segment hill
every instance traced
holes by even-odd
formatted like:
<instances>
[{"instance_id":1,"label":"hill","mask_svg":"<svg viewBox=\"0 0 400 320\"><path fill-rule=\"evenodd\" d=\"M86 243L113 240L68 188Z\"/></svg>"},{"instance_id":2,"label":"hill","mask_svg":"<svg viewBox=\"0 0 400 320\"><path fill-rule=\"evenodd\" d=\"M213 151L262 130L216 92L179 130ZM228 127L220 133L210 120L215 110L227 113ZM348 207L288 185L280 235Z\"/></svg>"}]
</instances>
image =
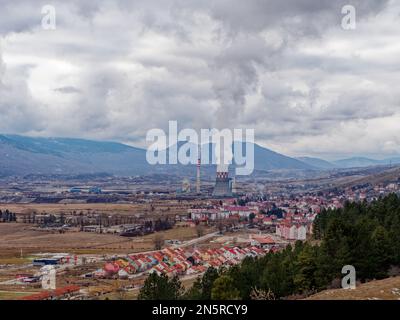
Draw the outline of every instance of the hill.
<instances>
[{"instance_id":1,"label":"hill","mask_svg":"<svg viewBox=\"0 0 400 320\"><path fill-rule=\"evenodd\" d=\"M311 166L321 169L333 169L339 167L333 163L327 161L322 159L311 157L298 157L297 159Z\"/></svg>"},{"instance_id":2,"label":"hill","mask_svg":"<svg viewBox=\"0 0 400 320\"><path fill-rule=\"evenodd\" d=\"M362 167L375 166L382 165L399 164L400 162L400 158L396 157L384 159L382 160L378 160L362 157L352 157L354 158L350 158L333 161L334 162L332 163L341 168L349 168Z\"/></svg>"},{"instance_id":3,"label":"hill","mask_svg":"<svg viewBox=\"0 0 400 320\"><path fill-rule=\"evenodd\" d=\"M356 177L352 179L344 179L343 181L339 181L335 182L335 187L352 187L358 185L363 185L367 184L376 185L382 183L394 182L400 180L400 168L398 164L396 167L380 167L379 169L384 170L377 173L372 173L362 177Z\"/></svg>"},{"instance_id":4,"label":"hill","mask_svg":"<svg viewBox=\"0 0 400 320\"><path fill-rule=\"evenodd\" d=\"M260 170L297 169L308 170L317 169L317 167L304 162L297 159L286 156L255 144L254 146L255 160L255 169Z\"/></svg>"},{"instance_id":5,"label":"hill","mask_svg":"<svg viewBox=\"0 0 400 320\"><path fill-rule=\"evenodd\" d=\"M123 144L111 142L102 142L80 139L58 138L35 138L12 135L0 135L0 174L6 175L47 174L64 174L95 173L104 172L123 175L143 173L150 168L145 159L145 150L128 146Z\"/></svg>"},{"instance_id":6,"label":"hill","mask_svg":"<svg viewBox=\"0 0 400 320\"><path fill-rule=\"evenodd\" d=\"M372 281L362 284L357 285L355 289L338 289L324 290L305 299L308 300L400 300L400 276L380 280L376 280Z\"/></svg>"}]
</instances>

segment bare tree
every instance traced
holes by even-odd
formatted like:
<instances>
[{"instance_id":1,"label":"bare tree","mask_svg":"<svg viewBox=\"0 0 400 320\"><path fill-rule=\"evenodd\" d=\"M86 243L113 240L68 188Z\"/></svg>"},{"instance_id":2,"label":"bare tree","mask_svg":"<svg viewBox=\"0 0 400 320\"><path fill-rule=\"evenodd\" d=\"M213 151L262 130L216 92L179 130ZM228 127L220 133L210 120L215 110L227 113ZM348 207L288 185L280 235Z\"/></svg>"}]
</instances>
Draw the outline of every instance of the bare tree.
<instances>
[{"instance_id":1,"label":"bare tree","mask_svg":"<svg viewBox=\"0 0 400 320\"><path fill-rule=\"evenodd\" d=\"M266 291L261 289L253 288L250 294L250 299L253 300L275 300L275 296L273 292L269 289Z\"/></svg>"},{"instance_id":2,"label":"bare tree","mask_svg":"<svg viewBox=\"0 0 400 320\"><path fill-rule=\"evenodd\" d=\"M217 225L217 227L219 231L220 234L222 234L224 229L224 225L222 221L220 220Z\"/></svg>"},{"instance_id":3,"label":"bare tree","mask_svg":"<svg viewBox=\"0 0 400 320\"><path fill-rule=\"evenodd\" d=\"M204 235L204 227L200 224L199 223L196 227L197 236L200 237Z\"/></svg>"},{"instance_id":4,"label":"bare tree","mask_svg":"<svg viewBox=\"0 0 400 320\"><path fill-rule=\"evenodd\" d=\"M164 242L164 238L162 234L156 233L153 239L153 241L155 250L161 250L162 248L162 246Z\"/></svg>"}]
</instances>

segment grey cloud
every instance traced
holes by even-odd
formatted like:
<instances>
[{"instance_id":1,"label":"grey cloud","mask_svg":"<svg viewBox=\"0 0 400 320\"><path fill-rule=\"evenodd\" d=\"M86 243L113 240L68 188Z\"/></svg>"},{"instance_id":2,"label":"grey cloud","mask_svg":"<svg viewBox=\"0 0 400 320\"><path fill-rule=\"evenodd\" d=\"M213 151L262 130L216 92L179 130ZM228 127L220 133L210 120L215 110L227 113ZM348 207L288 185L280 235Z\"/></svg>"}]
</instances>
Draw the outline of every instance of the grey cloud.
<instances>
[{"instance_id":1,"label":"grey cloud","mask_svg":"<svg viewBox=\"0 0 400 320\"><path fill-rule=\"evenodd\" d=\"M30 66L21 67L11 70L7 69L2 59L1 52L0 53L0 122L0 131L8 133L31 133L31 132L43 130L43 120L40 107L32 97L27 86L25 79L26 76L29 72Z\"/></svg>"},{"instance_id":2,"label":"grey cloud","mask_svg":"<svg viewBox=\"0 0 400 320\"><path fill-rule=\"evenodd\" d=\"M66 94L70 94L81 93L81 89L80 91L78 88L71 86L63 86L65 87L61 87L53 89L54 91Z\"/></svg>"},{"instance_id":3,"label":"grey cloud","mask_svg":"<svg viewBox=\"0 0 400 320\"><path fill-rule=\"evenodd\" d=\"M275 27L279 26L299 36L305 36L309 34L319 35L325 28L339 25L342 16L341 9L344 5L352 5L356 7L358 17L362 18L381 11L386 6L389 1L385 0L372 1L356 0L319 0L321 1L310 0L262 1L264 0L245 1L239 1L232 5L232 1L226 0L214 1L210 8L211 14L222 22L235 32L246 31L251 31L255 32L271 26Z\"/></svg>"},{"instance_id":4,"label":"grey cloud","mask_svg":"<svg viewBox=\"0 0 400 320\"><path fill-rule=\"evenodd\" d=\"M389 48L385 61L374 55L357 57L356 44L346 44L349 55L340 54L329 46L332 36L340 38L348 35L340 29L341 7L346 4L355 4L360 25L370 26L378 13L387 12L388 1L343 0L231 1L222 0L212 1L179 0L171 1L121 1L112 2L105 1L56 1L58 29L50 34L36 28L38 7L25 0L20 2L3 1L7 18L0 20L0 33L9 65L3 65L2 81L7 83L9 90L0 97L0 108L6 110L6 104L15 106L3 115L13 126L3 126L1 130L13 130L18 132L37 131L50 135L60 135L142 142L147 130L154 127L167 128L169 120L178 120L181 127L255 127L258 138L276 145L283 140L289 150L298 148L297 140L316 135L332 134L341 124L392 116L399 112L399 94L386 90L385 85L399 78L392 72L397 64L396 52ZM354 42L367 51L377 42L376 36L372 39L364 29L354 31ZM16 65L25 65L31 60L37 67L18 75ZM326 44L326 49L311 51L312 45L318 49ZM382 28L381 34L387 34L383 26L377 24L376 28ZM39 91L29 91L33 84ZM19 33L10 39L10 33Z\"/></svg>"}]
</instances>

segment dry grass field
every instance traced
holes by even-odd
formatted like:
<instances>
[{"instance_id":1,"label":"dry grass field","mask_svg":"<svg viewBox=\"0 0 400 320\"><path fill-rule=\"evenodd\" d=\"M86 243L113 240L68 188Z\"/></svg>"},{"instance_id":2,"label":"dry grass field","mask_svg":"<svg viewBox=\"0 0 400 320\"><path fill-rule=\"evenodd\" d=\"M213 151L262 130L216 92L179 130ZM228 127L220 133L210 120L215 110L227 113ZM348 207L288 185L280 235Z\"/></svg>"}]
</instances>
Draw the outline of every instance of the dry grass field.
<instances>
[{"instance_id":1,"label":"dry grass field","mask_svg":"<svg viewBox=\"0 0 400 320\"><path fill-rule=\"evenodd\" d=\"M362 284L358 285L355 290L347 289L340 289L326 290L311 296L305 300L382 300L400 300L400 276L397 277L389 278L381 280L377 280Z\"/></svg>"},{"instance_id":2,"label":"dry grass field","mask_svg":"<svg viewBox=\"0 0 400 320\"><path fill-rule=\"evenodd\" d=\"M83 204L62 204L58 203L52 204L0 204L0 210L5 210L7 209L17 214L21 214L31 212L35 212L39 214L44 213L49 213L58 214L62 213L66 214L73 213L74 211L78 213L83 212L84 214L90 212L103 213L111 215L115 214L124 215L130 215L142 213L154 213L177 214L181 214L187 212L187 208L193 203L185 202L179 202L171 201L165 202L160 201L149 204L145 203L133 204L93 203Z\"/></svg>"},{"instance_id":3,"label":"dry grass field","mask_svg":"<svg viewBox=\"0 0 400 320\"><path fill-rule=\"evenodd\" d=\"M95 254L126 253L153 250L155 233L140 237L129 238L111 234L102 234L82 232L69 232L62 234L54 232L34 230L32 224L12 223L0 223L0 264L2 264L1 258L5 260L4 264L11 261L15 257L19 258L21 249L24 255L42 252L65 252L79 254ZM156 233L162 235L164 240L171 239L177 239L182 241L192 239L197 237L196 229L189 227L180 227ZM206 229L205 232L211 232L211 229Z\"/></svg>"},{"instance_id":4,"label":"dry grass field","mask_svg":"<svg viewBox=\"0 0 400 320\"><path fill-rule=\"evenodd\" d=\"M37 293L35 292L24 292L6 291L0 291L0 300L17 300L22 297L26 296L30 294Z\"/></svg>"},{"instance_id":5,"label":"dry grass field","mask_svg":"<svg viewBox=\"0 0 400 320\"><path fill-rule=\"evenodd\" d=\"M52 231L43 231L35 229L33 224L15 223L0 223L0 259L12 259L20 256L21 248L24 255L41 252L65 252L79 254L102 254L135 252L151 250L155 247L153 242L154 234L147 235L142 237L128 238L110 234L102 234L78 232L69 232L62 234ZM7 209L19 215L34 212L38 214L46 213L61 214L81 213L85 214L91 213L103 213L109 215L128 215L143 214L147 217L173 216L187 212L187 208L194 204L194 202L184 201L155 201L151 203L123 204L93 203L89 204L0 204L0 210ZM187 240L197 237L195 228L181 227L161 232L165 240L170 239ZM5 264L12 260L3 260Z\"/></svg>"}]
</instances>

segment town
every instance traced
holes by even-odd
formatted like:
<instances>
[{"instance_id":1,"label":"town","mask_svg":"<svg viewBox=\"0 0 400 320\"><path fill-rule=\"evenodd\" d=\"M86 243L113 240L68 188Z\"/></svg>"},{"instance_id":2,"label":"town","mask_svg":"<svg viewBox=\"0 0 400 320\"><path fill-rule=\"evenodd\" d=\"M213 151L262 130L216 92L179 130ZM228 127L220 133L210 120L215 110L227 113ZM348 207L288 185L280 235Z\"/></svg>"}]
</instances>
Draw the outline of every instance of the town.
<instances>
[{"instance_id":1,"label":"town","mask_svg":"<svg viewBox=\"0 0 400 320\"><path fill-rule=\"evenodd\" d=\"M324 210L342 208L346 202L369 202L400 191L400 179L396 171L380 180L380 173L360 178L350 185L314 190L314 183L308 182L308 188L298 179L279 182L273 181L260 190L260 182L250 180L234 181L226 175L217 174L215 182L205 180L200 188L192 188L187 178L180 186L177 178L166 190L152 188L152 177L143 177L119 179L109 176L74 178L69 180L49 178L45 183L48 191L35 192L38 187L46 190L40 182L20 184L18 179L3 185L0 207L0 228L2 236L0 247L0 291L4 296L31 300L54 299L110 299L135 298L148 275L152 273L178 276L187 287L209 268L228 268L237 264L247 257L258 257L284 249L288 244L311 239L313 234L313 221ZM48 273L50 267L55 269L56 278L53 289L43 290L43 281Z\"/></svg>"}]
</instances>

